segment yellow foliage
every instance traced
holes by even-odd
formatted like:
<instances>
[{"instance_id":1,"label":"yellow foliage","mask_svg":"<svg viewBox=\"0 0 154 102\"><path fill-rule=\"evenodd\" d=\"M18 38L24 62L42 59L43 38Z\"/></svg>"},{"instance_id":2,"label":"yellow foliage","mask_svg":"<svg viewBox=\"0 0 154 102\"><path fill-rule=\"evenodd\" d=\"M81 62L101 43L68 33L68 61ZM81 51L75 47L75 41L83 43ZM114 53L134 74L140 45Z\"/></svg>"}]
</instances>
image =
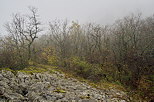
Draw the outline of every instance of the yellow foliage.
<instances>
[{"instance_id":1,"label":"yellow foliage","mask_svg":"<svg viewBox=\"0 0 154 102\"><path fill-rule=\"evenodd\" d=\"M54 49L51 48L51 47L48 47L44 48L41 54L41 59L42 59L47 63L45 64L57 65L58 61L58 58L55 53Z\"/></svg>"},{"instance_id":2,"label":"yellow foliage","mask_svg":"<svg viewBox=\"0 0 154 102\"><path fill-rule=\"evenodd\" d=\"M55 56L49 56L48 59L48 64L55 65L59 64L58 63L58 58Z\"/></svg>"}]
</instances>

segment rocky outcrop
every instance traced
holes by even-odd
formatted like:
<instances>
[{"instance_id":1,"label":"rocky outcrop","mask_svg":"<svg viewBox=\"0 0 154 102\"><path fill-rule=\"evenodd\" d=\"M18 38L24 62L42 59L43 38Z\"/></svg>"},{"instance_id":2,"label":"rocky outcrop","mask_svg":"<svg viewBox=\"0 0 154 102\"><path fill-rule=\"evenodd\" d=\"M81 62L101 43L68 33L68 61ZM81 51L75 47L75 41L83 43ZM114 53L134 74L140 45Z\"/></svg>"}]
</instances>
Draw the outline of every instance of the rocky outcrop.
<instances>
[{"instance_id":1,"label":"rocky outcrop","mask_svg":"<svg viewBox=\"0 0 154 102\"><path fill-rule=\"evenodd\" d=\"M39 73L27 74L22 72L18 72L14 75L11 71L7 71L4 70L0 71L0 102L10 101L11 102L127 102L127 100L122 98L123 97L127 97L127 96L124 92L116 90L117 89L110 89L102 90L94 88L86 83L81 82L76 79L72 78L66 78L65 75L58 72L52 73L54 74L44 73ZM114 96L118 96L119 97L114 97Z\"/></svg>"}]
</instances>

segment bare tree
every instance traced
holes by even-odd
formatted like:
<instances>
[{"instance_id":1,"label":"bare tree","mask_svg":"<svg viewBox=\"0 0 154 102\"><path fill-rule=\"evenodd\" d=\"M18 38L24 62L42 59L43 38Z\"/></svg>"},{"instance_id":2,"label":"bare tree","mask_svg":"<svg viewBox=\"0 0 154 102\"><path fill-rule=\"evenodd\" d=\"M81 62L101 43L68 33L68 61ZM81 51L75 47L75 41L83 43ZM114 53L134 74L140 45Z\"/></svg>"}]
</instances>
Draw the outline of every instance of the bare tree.
<instances>
[{"instance_id":1,"label":"bare tree","mask_svg":"<svg viewBox=\"0 0 154 102\"><path fill-rule=\"evenodd\" d=\"M68 50L69 46L69 29L67 21L65 21L61 23L58 21L54 21L54 22L49 24L50 28L50 38L52 42L56 45L56 48L60 49L57 51L60 55L60 56L64 58L68 56L68 54L69 48Z\"/></svg>"},{"instance_id":2,"label":"bare tree","mask_svg":"<svg viewBox=\"0 0 154 102\"><path fill-rule=\"evenodd\" d=\"M39 20L38 21L37 9L33 7L29 7L30 10L32 14L31 15L23 16L19 15L21 14L17 14L13 15L13 18L12 22L6 24L5 27L11 38L13 43L12 43L15 48L16 46L17 51L20 51L19 56L21 51L22 52L23 51L18 50L21 49L28 50L28 60L32 59L31 58L31 55L32 45L36 38L38 38L38 33L39 33L43 30L39 28L41 24ZM22 55L21 56L22 58Z\"/></svg>"},{"instance_id":3,"label":"bare tree","mask_svg":"<svg viewBox=\"0 0 154 102\"><path fill-rule=\"evenodd\" d=\"M41 23L38 19L38 17L39 17L37 13L37 9L33 7L29 7L30 10L32 14L30 16L26 16L28 17L27 25L26 23L26 28L23 34L23 35L25 38L25 39L28 43L28 57L29 55L28 59L31 59L31 47L36 38L38 38L38 33L39 33L43 30L41 29L40 28Z\"/></svg>"}]
</instances>

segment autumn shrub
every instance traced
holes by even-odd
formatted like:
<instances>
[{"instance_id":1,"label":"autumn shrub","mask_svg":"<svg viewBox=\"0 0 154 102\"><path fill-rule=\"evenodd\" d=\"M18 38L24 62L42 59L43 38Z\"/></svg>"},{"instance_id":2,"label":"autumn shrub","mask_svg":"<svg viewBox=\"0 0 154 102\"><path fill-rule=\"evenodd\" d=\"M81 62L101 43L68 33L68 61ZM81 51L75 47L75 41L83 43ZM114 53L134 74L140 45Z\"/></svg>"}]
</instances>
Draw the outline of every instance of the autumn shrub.
<instances>
[{"instance_id":1,"label":"autumn shrub","mask_svg":"<svg viewBox=\"0 0 154 102\"><path fill-rule=\"evenodd\" d=\"M73 57L71 58L70 58L69 62L70 60L70 68L76 72L78 74L83 76L84 77L88 77L88 72L89 74L92 68L92 65L85 61L81 60L79 60L81 59L77 57Z\"/></svg>"},{"instance_id":2,"label":"autumn shrub","mask_svg":"<svg viewBox=\"0 0 154 102\"><path fill-rule=\"evenodd\" d=\"M153 97L154 91L153 80L152 80L147 76L142 76L140 80L139 81L138 90L140 91L140 95L144 98L147 99L151 99L149 98Z\"/></svg>"},{"instance_id":3,"label":"autumn shrub","mask_svg":"<svg viewBox=\"0 0 154 102\"><path fill-rule=\"evenodd\" d=\"M51 47L45 47L44 49L43 47L36 57L38 58L34 60L35 62L45 64L54 65L58 65L59 63L59 59L57 55L55 53L54 49Z\"/></svg>"},{"instance_id":4,"label":"autumn shrub","mask_svg":"<svg viewBox=\"0 0 154 102\"><path fill-rule=\"evenodd\" d=\"M25 58L25 54L21 55L22 54L19 54L17 50L11 50L11 51L8 49L4 51L2 51L2 54L0 58L0 63L1 61L0 67L6 67L10 68L14 70L22 69L26 67L27 65L28 67L28 61L26 57Z\"/></svg>"},{"instance_id":5,"label":"autumn shrub","mask_svg":"<svg viewBox=\"0 0 154 102\"><path fill-rule=\"evenodd\" d=\"M68 60L67 61L68 66L66 67L70 67L68 69L74 72L78 75L84 78L94 81L99 81L103 79L104 78L106 78L106 76L103 71L98 64L92 64L83 59L81 61L81 58L77 57L70 57L72 58L68 58L70 59Z\"/></svg>"}]
</instances>

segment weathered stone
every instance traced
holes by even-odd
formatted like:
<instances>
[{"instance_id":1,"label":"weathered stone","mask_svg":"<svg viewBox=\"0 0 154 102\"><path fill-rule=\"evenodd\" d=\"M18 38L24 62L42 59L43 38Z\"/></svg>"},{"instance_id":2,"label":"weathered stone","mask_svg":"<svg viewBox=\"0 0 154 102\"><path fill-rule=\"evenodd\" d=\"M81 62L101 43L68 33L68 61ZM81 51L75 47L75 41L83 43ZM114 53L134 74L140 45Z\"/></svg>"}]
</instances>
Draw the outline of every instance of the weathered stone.
<instances>
[{"instance_id":1,"label":"weathered stone","mask_svg":"<svg viewBox=\"0 0 154 102\"><path fill-rule=\"evenodd\" d=\"M66 78L65 75L58 72L56 72L52 74L44 73L40 73L28 74L21 72L17 72L16 76L10 71L2 71L4 70L0 71L0 95L4 97L0 97L0 102L7 101L5 100L12 102L58 102L126 102L126 101L122 99L112 98L112 96L117 95L121 97L125 97L126 95L124 92L116 90L117 89L103 90L97 89L92 87L86 83L85 82L81 82L76 79L72 78ZM55 91L55 90L59 90L60 91Z\"/></svg>"}]
</instances>

